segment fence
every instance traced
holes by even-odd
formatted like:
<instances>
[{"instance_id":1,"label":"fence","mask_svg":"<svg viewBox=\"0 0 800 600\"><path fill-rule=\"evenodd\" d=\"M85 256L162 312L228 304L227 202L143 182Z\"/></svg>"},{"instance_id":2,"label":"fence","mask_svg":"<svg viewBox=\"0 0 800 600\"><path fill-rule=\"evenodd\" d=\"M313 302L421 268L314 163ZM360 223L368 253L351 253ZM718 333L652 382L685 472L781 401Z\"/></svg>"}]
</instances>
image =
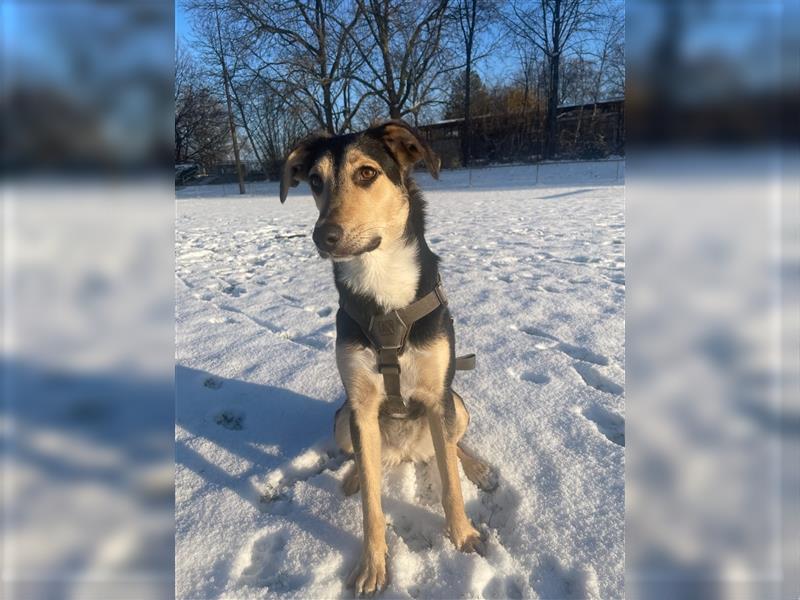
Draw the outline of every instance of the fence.
<instances>
[{"instance_id":1,"label":"fence","mask_svg":"<svg viewBox=\"0 0 800 600\"><path fill-rule=\"evenodd\" d=\"M564 106L559 108L557 121L559 157L565 159L594 159L624 154L625 133L624 120L624 100L618 99L584 105ZM537 162L544 153L545 125L543 111L533 110L520 113L502 113L478 116L470 119L471 141L470 155L472 163ZM462 164L461 140L464 129L464 118L448 120L421 126L421 130L446 167L456 167Z\"/></svg>"},{"instance_id":2,"label":"fence","mask_svg":"<svg viewBox=\"0 0 800 600\"><path fill-rule=\"evenodd\" d=\"M447 169L441 172L439 180L434 180L424 168L417 171L414 176L425 190L480 189L581 186L606 185L623 185L625 177L625 158L610 158L593 160L546 161L535 164L512 164L494 165L464 169ZM178 197L239 197L238 184L234 181L215 181L216 185L195 185L178 192ZM278 186L277 182L260 181L246 183L247 194L277 198ZM299 193L308 193L301 189Z\"/></svg>"}]
</instances>

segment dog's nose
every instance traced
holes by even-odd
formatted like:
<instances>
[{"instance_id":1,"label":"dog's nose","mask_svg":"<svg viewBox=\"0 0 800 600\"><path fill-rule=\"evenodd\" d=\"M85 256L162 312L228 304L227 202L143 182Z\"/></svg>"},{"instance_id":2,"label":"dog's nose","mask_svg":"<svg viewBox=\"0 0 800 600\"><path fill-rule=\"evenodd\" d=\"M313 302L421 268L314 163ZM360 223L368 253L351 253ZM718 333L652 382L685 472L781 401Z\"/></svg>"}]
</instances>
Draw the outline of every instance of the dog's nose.
<instances>
[{"instance_id":1,"label":"dog's nose","mask_svg":"<svg viewBox=\"0 0 800 600\"><path fill-rule=\"evenodd\" d=\"M329 252L333 251L343 236L343 231L340 226L332 223L325 223L325 224L315 227L313 234L313 240L317 247L324 251Z\"/></svg>"}]
</instances>

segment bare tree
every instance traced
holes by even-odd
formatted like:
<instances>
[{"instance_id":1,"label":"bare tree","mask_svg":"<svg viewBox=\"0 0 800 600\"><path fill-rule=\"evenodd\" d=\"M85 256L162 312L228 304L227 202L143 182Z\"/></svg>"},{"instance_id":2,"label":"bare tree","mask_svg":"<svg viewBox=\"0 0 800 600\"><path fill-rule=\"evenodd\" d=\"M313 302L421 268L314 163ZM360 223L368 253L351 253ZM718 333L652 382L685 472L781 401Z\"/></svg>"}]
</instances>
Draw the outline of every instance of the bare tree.
<instances>
[{"instance_id":1,"label":"bare tree","mask_svg":"<svg viewBox=\"0 0 800 600\"><path fill-rule=\"evenodd\" d=\"M351 75L360 61L353 50L351 33L360 19L360 7L345 0L231 0L231 8L250 25L248 36L252 36L251 50L256 63L255 74L277 83L312 115L318 127L334 133L351 129L354 117L369 94L354 94L352 88L354 81Z\"/></svg>"},{"instance_id":2,"label":"bare tree","mask_svg":"<svg viewBox=\"0 0 800 600\"><path fill-rule=\"evenodd\" d=\"M624 95L625 79L625 26L624 3L617 0L609 0L604 11L604 25L601 29L601 35L595 57L598 63L598 75L595 87L595 103L603 97L616 97Z\"/></svg>"},{"instance_id":3,"label":"bare tree","mask_svg":"<svg viewBox=\"0 0 800 600\"><path fill-rule=\"evenodd\" d=\"M212 46L216 51L222 73L223 85L226 101L228 118L238 180L240 194L246 194L244 182L244 177L240 157L237 132L233 113L230 75L228 71L226 53L222 35L221 22L218 8L215 1L214 10L214 17L217 35L216 44Z\"/></svg>"},{"instance_id":4,"label":"bare tree","mask_svg":"<svg viewBox=\"0 0 800 600\"><path fill-rule=\"evenodd\" d=\"M481 34L485 33L490 23L494 20L495 4L486 0L453 0L451 5L452 17L456 25L463 50L464 66L464 85L463 108L464 123L461 139L462 166L468 166L471 156L472 128L472 92L473 72L476 62L485 55L487 48L479 48Z\"/></svg>"},{"instance_id":5,"label":"bare tree","mask_svg":"<svg viewBox=\"0 0 800 600\"><path fill-rule=\"evenodd\" d=\"M355 0L363 16L362 26L355 29L352 36L359 54L363 61L363 73L359 73L356 78L368 92L380 99L385 106L391 118L401 118L410 114L416 116L426 105L439 101L431 96L440 82L440 76L453 68L446 61L446 52L442 45L442 36L447 14L448 0Z\"/></svg>"},{"instance_id":6,"label":"bare tree","mask_svg":"<svg viewBox=\"0 0 800 600\"><path fill-rule=\"evenodd\" d=\"M517 36L523 39L541 51L546 56L548 76L547 109L545 121L546 131L544 153L546 158L552 158L557 154L558 146L557 113L559 101L561 66L564 55L571 50L578 36L591 31L597 19L597 0L541 0L534 2L527 0L512 0L505 20L509 29Z\"/></svg>"},{"instance_id":7,"label":"bare tree","mask_svg":"<svg viewBox=\"0 0 800 600\"><path fill-rule=\"evenodd\" d=\"M222 104L202 78L191 57L178 46L176 50L175 69L175 164L195 162L208 169L226 156L230 149L230 143L225 110Z\"/></svg>"},{"instance_id":8,"label":"bare tree","mask_svg":"<svg viewBox=\"0 0 800 600\"><path fill-rule=\"evenodd\" d=\"M273 178L279 175L279 167L294 142L305 134L310 129L303 119L302 108L295 105L268 81L258 79L253 82L247 108L252 126L254 143L258 146L262 155L266 175Z\"/></svg>"},{"instance_id":9,"label":"bare tree","mask_svg":"<svg viewBox=\"0 0 800 600\"><path fill-rule=\"evenodd\" d=\"M228 122L239 184L239 190L241 194L245 194L244 175L240 158L237 126L233 110L231 66L235 71L236 56L231 51L231 43L232 36L227 27L223 28L223 20L218 0L192 0L185 5L194 15L194 23L195 41L202 56L209 68L209 74L219 81L226 103Z\"/></svg>"},{"instance_id":10,"label":"bare tree","mask_svg":"<svg viewBox=\"0 0 800 600\"><path fill-rule=\"evenodd\" d=\"M509 0L508 5L486 0L182 0L194 16L195 48L208 93L226 112L233 155L257 159L266 175L273 174L291 142L317 128L340 134L382 117L407 118L418 124L437 119L444 107L446 114L464 118L454 159L468 165L474 156L555 156L558 151L558 109L564 100L585 103L611 96L624 85L624 32L621 0ZM497 47L505 45L519 54L519 68L505 75L496 70L480 82L481 61ZM569 118L571 135L563 138L564 147L580 143L579 137L594 135L594 120L587 131L580 118L573 130L574 110ZM496 25L499 20L512 35L503 36ZM183 145L176 119L176 144ZM476 121L477 112L492 117ZM596 119L604 127L601 114Z\"/></svg>"}]
</instances>

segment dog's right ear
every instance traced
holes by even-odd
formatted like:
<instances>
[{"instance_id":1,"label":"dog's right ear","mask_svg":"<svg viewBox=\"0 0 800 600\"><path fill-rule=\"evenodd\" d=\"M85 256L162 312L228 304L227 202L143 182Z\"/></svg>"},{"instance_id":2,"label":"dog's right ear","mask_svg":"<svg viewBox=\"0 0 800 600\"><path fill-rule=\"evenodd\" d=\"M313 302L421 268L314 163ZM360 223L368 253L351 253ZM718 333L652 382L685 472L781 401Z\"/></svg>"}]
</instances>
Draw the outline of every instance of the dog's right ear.
<instances>
[{"instance_id":1,"label":"dog's right ear","mask_svg":"<svg viewBox=\"0 0 800 600\"><path fill-rule=\"evenodd\" d=\"M280 186L280 199L281 203L285 202L290 187L296 187L300 182L306 180L311 166L310 161L312 148L319 141L331 136L326 133L314 133L301 140L295 146L289 153L284 163Z\"/></svg>"}]
</instances>

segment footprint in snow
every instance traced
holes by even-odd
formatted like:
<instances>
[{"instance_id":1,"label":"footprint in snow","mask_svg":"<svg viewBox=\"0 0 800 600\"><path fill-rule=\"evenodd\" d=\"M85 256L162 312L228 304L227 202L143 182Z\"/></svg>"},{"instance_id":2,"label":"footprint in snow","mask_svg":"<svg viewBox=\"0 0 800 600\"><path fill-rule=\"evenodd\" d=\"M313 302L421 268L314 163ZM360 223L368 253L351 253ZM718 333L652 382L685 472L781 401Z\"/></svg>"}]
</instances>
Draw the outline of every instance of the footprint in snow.
<instances>
[{"instance_id":1,"label":"footprint in snow","mask_svg":"<svg viewBox=\"0 0 800 600\"><path fill-rule=\"evenodd\" d=\"M208 323L213 324L231 324L238 323L237 320L230 317L215 316L208 319Z\"/></svg>"},{"instance_id":2,"label":"footprint in snow","mask_svg":"<svg viewBox=\"0 0 800 600\"><path fill-rule=\"evenodd\" d=\"M203 386L207 388L216 390L223 386L223 380L219 378L215 377L207 377L203 382Z\"/></svg>"},{"instance_id":3,"label":"footprint in snow","mask_svg":"<svg viewBox=\"0 0 800 600\"><path fill-rule=\"evenodd\" d=\"M229 286L222 288L221 291L224 294L234 297L238 297L246 293L246 289L242 286L236 285L229 285Z\"/></svg>"},{"instance_id":4,"label":"footprint in snow","mask_svg":"<svg viewBox=\"0 0 800 600\"><path fill-rule=\"evenodd\" d=\"M559 339L543 330L530 326L524 326L519 329L532 337L540 338L556 342L556 346L546 346L553 347L571 358L582 361L593 363L598 365L605 366L609 364L607 357L585 348L559 341Z\"/></svg>"},{"instance_id":5,"label":"footprint in snow","mask_svg":"<svg viewBox=\"0 0 800 600\"><path fill-rule=\"evenodd\" d=\"M284 529L279 532L260 536L253 542L249 565L245 567L240 576L241 582L247 585L268 588L272 592L283 594L303 588L310 580L309 572L304 563L292 560L286 551L288 542L288 535Z\"/></svg>"},{"instance_id":6,"label":"footprint in snow","mask_svg":"<svg viewBox=\"0 0 800 600\"><path fill-rule=\"evenodd\" d=\"M505 598L513 600L520 600L525 597L523 591L525 584L518 575L497 575L491 579L482 592L482 597L487 598Z\"/></svg>"},{"instance_id":7,"label":"footprint in snow","mask_svg":"<svg viewBox=\"0 0 800 600\"><path fill-rule=\"evenodd\" d=\"M321 339L313 334L311 335L307 335L291 336L287 338L293 342L304 346L313 350L321 351L322 350L326 350L330 344L331 338Z\"/></svg>"},{"instance_id":8,"label":"footprint in snow","mask_svg":"<svg viewBox=\"0 0 800 600\"><path fill-rule=\"evenodd\" d=\"M588 365L580 362L574 364L573 367L583 380L585 384L598 390L607 393L615 395L622 395L624 391L623 387L603 375L595 369Z\"/></svg>"},{"instance_id":9,"label":"footprint in snow","mask_svg":"<svg viewBox=\"0 0 800 600\"><path fill-rule=\"evenodd\" d=\"M263 490L260 499L262 510L267 511L273 511L279 502L287 499L290 495L294 486L301 481L305 481L328 470L337 470L347 458L345 454L325 443L320 442L281 466L267 474L266 481L253 482L257 487Z\"/></svg>"},{"instance_id":10,"label":"footprint in snow","mask_svg":"<svg viewBox=\"0 0 800 600\"><path fill-rule=\"evenodd\" d=\"M561 342L560 342L557 347L561 352L574 359L592 363L602 366L606 366L610 363L607 358L588 349Z\"/></svg>"},{"instance_id":11,"label":"footprint in snow","mask_svg":"<svg viewBox=\"0 0 800 600\"><path fill-rule=\"evenodd\" d=\"M546 554L539 560L539 567L531 574L530 585L538 594L542 598L558 598L564 600L600 600L599 587L596 573L591 566L579 566L572 568L565 566L553 555Z\"/></svg>"},{"instance_id":12,"label":"footprint in snow","mask_svg":"<svg viewBox=\"0 0 800 600\"><path fill-rule=\"evenodd\" d=\"M544 374L539 373L532 371L525 371L518 376L521 380L540 385L546 384L550 382L550 377Z\"/></svg>"},{"instance_id":13,"label":"footprint in snow","mask_svg":"<svg viewBox=\"0 0 800 600\"><path fill-rule=\"evenodd\" d=\"M599 432L603 434L609 441L623 447L625 446L625 422L622 417L597 405L593 405L582 412L583 416L593 423Z\"/></svg>"},{"instance_id":14,"label":"footprint in snow","mask_svg":"<svg viewBox=\"0 0 800 600\"><path fill-rule=\"evenodd\" d=\"M332 312L333 311L332 307L325 307L317 311L317 315L324 318L325 317L329 316Z\"/></svg>"},{"instance_id":15,"label":"footprint in snow","mask_svg":"<svg viewBox=\"0 0 800 600\"><path fill-rule=\"evenodd\" d=\"M554 341L558 341L557 338L546 332L538 328L531 326L520 327L521 331L531 336L538 337Z\"/></svg>"},{"instance_id":16,"label":"footprint in snow","mask_svg":"<svg viewBox=\"0 0 800 600\"><path fill-rule=\"evenodd\" d=\"M234 410L228 409L217 414L214 418L215 422L222 427L229 430L236 431L242 430L245 414Z\"/></svg>"},{"instance_id":17,"label":"footprint in snow","mask_svg":"<svg viewBox=\"0 0 800 600\"><path fill-rule=\"evenodd\" d=\"M508 368L507 373L518 380L539 385L543 385L550 382L550 377L542 373L531 370L519 372L512 368Z\"/></svg>"}]
</instances>

